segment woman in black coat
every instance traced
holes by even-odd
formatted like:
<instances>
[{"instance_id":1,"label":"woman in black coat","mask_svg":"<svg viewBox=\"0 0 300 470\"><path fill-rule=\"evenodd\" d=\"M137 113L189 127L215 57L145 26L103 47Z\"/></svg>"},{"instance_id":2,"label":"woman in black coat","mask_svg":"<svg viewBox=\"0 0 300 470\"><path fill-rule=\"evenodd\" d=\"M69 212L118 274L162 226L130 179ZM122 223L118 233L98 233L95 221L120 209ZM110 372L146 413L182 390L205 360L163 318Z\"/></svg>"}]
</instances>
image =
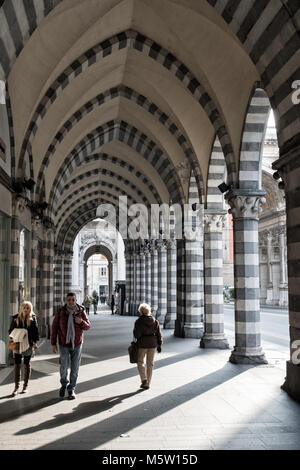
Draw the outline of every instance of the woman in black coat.
<instances>
[{"instance_id":1,"label":"woman in black coat","mask_svg":"<svg viewBox=\"0 0 300 470\"><path fill-rule=\"evenodd\" d=\"M161 346L163 342L159 323L155 318L151 316L151 307L147 304L141 304L138 310L140 314L139 318L135 323L133 334L137 340L138 352L138 361L137 365L141 380L141 388L149 389L153 371L155 351L161 352ZM144 360L146 357L146 367L144 364Z\"/></svg>"},{"instance_id":2,"label":"woman in black coat","mask_svg":"<svg viewBox=\"0 0 300 470\"><path fill-rule=\"evenodd\" d=\"M12 394L14 397L17 393L20 385L21 375L21 369L22 357L24 357L24 383L22 393L26 393L28 385L31 369L30 361L31 359L33 350L38 348L37 343L39 339L39 334L36 316L33 311L33 307L30 301L24 301L21 306L18 314L13 317L9 330L9 335L16 329L23 329L27 330L29 347L20 354L19 349L13 351L14 359L14 372L15 388Z\"/></svg>"}]
</instances>

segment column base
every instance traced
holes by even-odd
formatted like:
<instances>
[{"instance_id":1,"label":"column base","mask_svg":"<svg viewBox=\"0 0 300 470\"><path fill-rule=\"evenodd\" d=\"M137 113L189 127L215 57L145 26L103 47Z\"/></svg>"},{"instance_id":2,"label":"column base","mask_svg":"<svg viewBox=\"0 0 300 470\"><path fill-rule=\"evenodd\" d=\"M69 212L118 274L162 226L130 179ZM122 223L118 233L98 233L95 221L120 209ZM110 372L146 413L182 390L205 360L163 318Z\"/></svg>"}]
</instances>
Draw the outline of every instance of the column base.
<instances>
[{"instance_id":1,"label":"column base","mask_svg":"<svg viewBox=\"0 0 300 470\"><path fill-rule=\"evenodd\" d=\"M160 325L164 325L165 315L166 314L160 314L156 316L155 317L159 323ZM154 317L153 313L152 314Z\"/></svg>"},{"instance_id":2,"label":"column base","mask_svg":"<svg viewBox=\"0 0 300 470\"><path fill-rule=\"evenodd\" d=\"M163 327L165 329L175 329L175 320L165 319Z\"/></svg>"},{"instance_id":3,"label":"column base","mask_svg":"<svg viewBox=\"0 0 300 470\"><path fill-rule=\"evenodd\" d=\"M174 336L177 337L184 338L184 325L183 321L176 319L175 321Z\"/></svg>"},{"instance_id":4,"label":"column base","mask_svg":"<svg viewBox=\"0 0 300 470\"><path fill-rule=\"evenodd\" d=\"M255 365L264 364L268 364L268 362L265 357L265 353L255 355L249 354L247 354L247 352L243 353L233 350L229 359L229 362L236 364L250 364Z\"/></svg>"},{"instance_id":5,"label":"column base","mask_svg":"<svg viewBox=\"0 0 300 470\"><path fill-rule=\"evenodd\" d=\"M198 339L202 338L203 334L203 328L202 326L194 325L196 326L188 325L184 325L184 337L187 338L193 338Z\"/></svg>"},{"instance_id":6,"label":"column base","mask_svg":"<svg viewBox=\"0 0 300 470\"><path fill-rule=\"evenodd\" d=\"M286 371L287 373L284 384L281 387L285 392L289 394L292 398L299 402L300 402L300 366L292 363L291 361L287 361L286 366Z\"/></svg>"},{"instance_id":7,"label":"column base","mask_svg":"<svg viewBox=\"0 0 300 470\"><path fill-rule=\"evenodd\" d=\"M216 335L208 335L204 333L203 337L201 339L200 344L200 348L222 349L229 349L229 344L227 339L224 335L220 335L220 338Z\"/></svg>"}]
</instances>

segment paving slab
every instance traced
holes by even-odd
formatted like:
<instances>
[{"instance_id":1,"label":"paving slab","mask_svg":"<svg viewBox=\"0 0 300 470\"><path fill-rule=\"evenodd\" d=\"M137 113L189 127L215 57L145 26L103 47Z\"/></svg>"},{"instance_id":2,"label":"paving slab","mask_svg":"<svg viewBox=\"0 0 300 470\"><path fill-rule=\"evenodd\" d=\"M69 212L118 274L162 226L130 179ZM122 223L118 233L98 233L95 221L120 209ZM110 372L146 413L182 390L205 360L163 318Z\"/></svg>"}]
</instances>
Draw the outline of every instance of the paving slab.
<instances>
[{"instance_id":1,"label":"paving slab","mask_svg":"<svg viewBox=\"0 0 300 470\"><path fill-rule=\"evenodd\" d=\"M75 400L60 399L57 394L60 386L58 356L51 353L49 340L44 340L32 361L32 373L29 393L11 397L13 386L13 366L0 370L0 448L7 450L121 450L259 450L300 449L300 404L291 399L280 387L284 381L286 357L269 348L267 366L237 365L229 363L230 350L211 350L199 349L199 339L174 337L173 330L162 330L164 342L161 354L156 354L151 389L144 391L139 388L140 382L136 365L129 363L127 349L132 337L132 330L136 317L114 316L105 311L96 315L90 315L92 329L86 332Z\"/></svg>"}]
</instances>

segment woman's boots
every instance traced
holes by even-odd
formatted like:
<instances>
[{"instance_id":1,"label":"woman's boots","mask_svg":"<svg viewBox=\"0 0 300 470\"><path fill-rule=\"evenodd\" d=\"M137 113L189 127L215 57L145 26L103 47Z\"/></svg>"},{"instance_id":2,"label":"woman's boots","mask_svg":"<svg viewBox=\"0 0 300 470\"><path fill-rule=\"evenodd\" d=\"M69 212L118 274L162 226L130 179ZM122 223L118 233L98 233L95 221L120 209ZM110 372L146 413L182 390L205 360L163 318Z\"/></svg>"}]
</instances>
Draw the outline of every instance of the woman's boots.
<instances>
[{"instance_id":1,"label":"woman's boots","mask_svg":"<svg viewBox=\"0 0 300 470\"><path fill-rule=\"evenodd\" d=\"M21 364L15 364L14 367L14 372L15 388L12 394L12 396L16 396L18 392L20 386L21 376ZM30 376L31 369L31 365L29 364L24 364L24 381L22 393L27 393L27 389Z\"/></svg>"},{"instance_id":2,"label":"woman's boots","mask_svg":"<svg viewBox=\"0 0 300 470\"><path fill-rule=\"evenodd\" d=\"M12 396L15 396L17 393L20 385L21 377L21 364L15 364L14 367L14 374L15 388L12 394Z\"/></svg>"},{"instance_id":3,"label":"woman's boots","mask_svg":"<svg viewBox=\"0 0 300 470\"><path fill-rule=\"evenodd\" d=\"M30 364L24 364L24 381L22 393L27 393L27 389L30 375L31 368Z\"/></svg>"}]
</instances>

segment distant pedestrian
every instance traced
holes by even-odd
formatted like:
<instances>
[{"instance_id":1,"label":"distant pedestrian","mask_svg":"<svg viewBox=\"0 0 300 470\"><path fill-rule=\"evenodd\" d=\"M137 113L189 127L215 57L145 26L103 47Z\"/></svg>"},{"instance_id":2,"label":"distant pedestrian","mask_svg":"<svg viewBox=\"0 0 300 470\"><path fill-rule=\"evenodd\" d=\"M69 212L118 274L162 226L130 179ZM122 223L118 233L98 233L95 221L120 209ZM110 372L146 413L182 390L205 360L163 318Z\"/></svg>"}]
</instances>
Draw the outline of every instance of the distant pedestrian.
<instances>
[{"instance_id":1,"label":"distant pedestrian","mask_svg":"<svg viewBox=\"0 0 300 470\"><path fill-rule=\"evenodd\" d=\"M111 300L111 311L113 315L114 313L114 307L115 303L114 299L114 295L112 293Z\"/></svg>"},{"instance_id":2,"label":"distant pedestrian","mask_svg":"<svg viewBox=\"0 0 300 470\"><path fill-rule=\"evenodd\" d=\"M90 323L83 307L76 303L76 295L73 293L68 293L66 299L66 304L57 310L52 324L51 335L51 344L53 353L57 353L57 337L59 342L60 364L60 377L61 387L58 395L63 398L67 389L69 399L76 399L75 390L81 358L83 338L83 331L90 329ZM70 380L68 383L68 370L70 366Z\"/></svg>"},{"instance_id":3,"label":"distant pedestrian","mask_svg":"<svg viewBox=\"0 0 300 470\"><path fill-rule=\"evenodd\" d=\"M87 315L89 315L89 311L91 304L92 306L93 300L91 297L92 296L86 295L84 300L83 304L86 310Z\"/></svg>"},{"instance_id":4,"label":"distant pedestrian","mask_svg":"<svg viewBox=\"0 0 300 470\"><path fill-rule=\"evenodd\" d=\"M9 334L13 341L20 343L18 349L13 351L14 361L14 375L15 387L12 396L15 396L18 392L21 379L21 370L22 356L24 359L24 381L22 393L26 393L30 376L31 368L30 361L34 350L38 348L37 343L39 340L39 334L37 321L35 313L33 311L32 303L28 301L23 301L20 307L18 315L14 315L9 330Z\"/></svg>"},{"instance_id":5,"label":"distant pedestrian","mask_svg":"<svg viewBox=\"0 0 300 470\"><path fill-rule=\"evenodd\" d=\"M163 342L159 323L151 314L151 309L150 305L144 303L139 306L138 310L141 316L136 320L133 332L134 337L137 339L138 353L138 361L137 365L141 380L141 388L148 389L150 388L154 363L154 359L155 351L161 353L161 346ZM146 358L146 367L144 361Z\"/></svg>"},{"instance_id":6,"label":"distant pedestrian","mask_svg":"<svg viewBox=\"0 0 300 470\"><path fill-rule=\"evenodd\" d=\"M97 314L97 310L99 298L100 297L96 296L94 297L93 298L93 304L94 310L94 314Z\"/></svg>"}]
</instances>

